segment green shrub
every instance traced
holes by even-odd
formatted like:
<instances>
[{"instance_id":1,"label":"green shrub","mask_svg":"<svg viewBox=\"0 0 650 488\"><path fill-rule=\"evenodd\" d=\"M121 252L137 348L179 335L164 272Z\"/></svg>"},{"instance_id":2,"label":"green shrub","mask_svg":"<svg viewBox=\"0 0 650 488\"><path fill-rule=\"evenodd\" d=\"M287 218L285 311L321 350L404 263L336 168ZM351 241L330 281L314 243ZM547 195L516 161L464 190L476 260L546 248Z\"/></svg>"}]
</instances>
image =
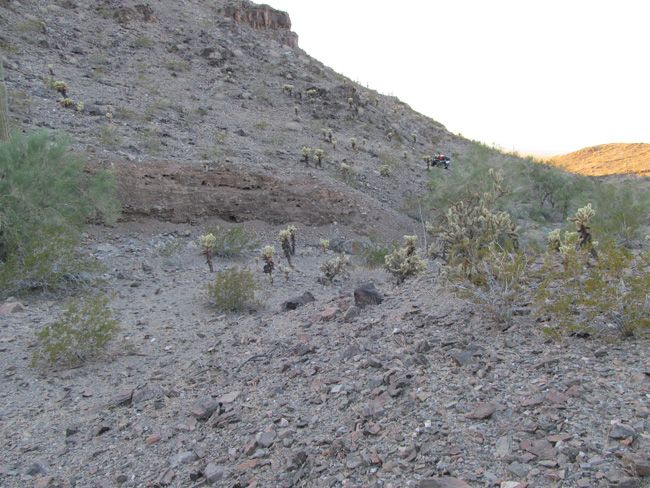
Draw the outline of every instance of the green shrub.
<instances>
[{"instance_id":1,"label":"green shrub","mask_svg":"<svg viewBox=\"0 0 650 488\"><path fill-rule=\"evenodd\" d=\"M206 234L210 233L215 236L215 241L213 251L214 256L225 258L230 258L239 256L248 251L255 249L258 245L257 241L240 224L226 229L221 226L217 226L207 229Z\"/></svg>"},{"instance_id":2,"label":"green shrub","mask_svg":"<svg viewBox=\"0 0 650 488\"><path fill-rule=\"evenodd\" d=\"M255 292L258 288L252 272L246 269L240 269L237 267L232 267L216 273L215 282L208 285L208 295L217 308L226 311L242 311L251 306L255 306Z\"/></svg>"},{"instance_id":3,"label":"green shrub","mask_svg":"<svg viewBox=\"0 0 650 488\"><path fill-rule=\"evenodd\" d=\"M410 276L419 274L427 268L427 263L416 250L415 244L417 240L417 236L404 236L404 243L402 247L385 256L385 267L389 272L395 276L400 283Z\"/></svg>"},{"instance_id":4,"label":"green shrub","mask_svg":"<svg viewBox=\"0 0 650 488\"><path fill-rule=\"evenodd\" d=\"M371 268L380 268L385 266L386 258L387 255L395 251L398 247L397 243L393 242L390 246L385 246L375 243L363 247L359 253L365 264Z\"/></svg>"},{"instance_id":5,"label":"green shrub","mask_svg":"<svg viewBox=\"0 0 650 488\"><path fill-rule=\"evenodd\" d=\"M559 334L565 331L593 331L596 325L604 328L613 326L625 336L633 335L636 331L650 327L650 252L635 254L609 239L604 245L592 240L590 224L595 213L590 204L577 211L575 217L568 219L575 224L576 232L565 232L563 236L558 229L548 235L548 250L543 271L545 278L537 291L537 300L543 313L549 314L558 322L547 329L549 333Z\"/></svg>"},{"instance_id":6,"label":"green shrub","mask_svg":"<svg viewBox=\"0 0 650 488\"><path fill-rule=\"evenodd\" d=\"M564 265L560 268L556 265L554 256L549 256L545 268L545 278L538 290L536 296L541 313L548 314L554 319L554 323L546 328L546 332L557 336L563 333L582 332L592 333L599 329L613 328L625 336L630 336L640 331L650 329L650 253L646 252L635 256L632 252L611 242L600 245L598 259L594 259L588 252L581 250L562 255Z\"/></svg>"},{"instance_id":7,"label":"green shrub","mask_svg":"<svg viewBox=\"0 0 650 488\"><path fill-rule=\"evenodd\" d=\"M81 300L71 300L62 315L53 323L36 332L36 338L38 343L37 350L33 355L32 362L34 366L46 363L52 365L72 365L77 364L99 353L109 341L113 339L119 330L117 321L112 318L112 312L108 306L108 298L101 295L93 295Z\"/></svg>"},{"instance_id":8,"label":"green shrub","mask_svg":"<svg viewBox=\"0 0 650 488\"><path fill-rule=\"evenodd\" d=\"M16 135L9 142L0 144L0 289L7 293L27 288L55 286L63 279L86 269L88 262L79 259L76 249L82 231L90 218L98 218L111 221L117 216L119 208L114 196L114 180L109 173L102 171L92 174L85 172L83 162L68 151L66 140L50 137L45 131L24 136Z\"/></svg>"},{"instance_id":9,"label":"green shrub","mask_svg":"<svg viewBox=\"0 0 650 488\"><path fill-rule=\"evenodd\" d=\"M465 280L452 284L460 297L469 299L480 306L488 315L505 329L509 328L512 324L513 314L517 304L523 301L526 295L528 274L528 258L523 252L506 252L494 244L478 266L481 277L477 284L469 280ZM458 278L458 275L452 275L452 278Z\"/></svg>"}]
</instances>

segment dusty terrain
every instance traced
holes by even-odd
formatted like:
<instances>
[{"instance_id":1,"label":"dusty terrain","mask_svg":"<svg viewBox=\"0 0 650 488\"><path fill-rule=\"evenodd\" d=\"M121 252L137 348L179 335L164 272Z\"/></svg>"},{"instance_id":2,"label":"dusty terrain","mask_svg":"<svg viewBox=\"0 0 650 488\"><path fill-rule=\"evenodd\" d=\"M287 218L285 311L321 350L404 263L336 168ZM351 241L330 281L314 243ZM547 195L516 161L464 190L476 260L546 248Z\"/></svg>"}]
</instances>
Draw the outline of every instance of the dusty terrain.
<instances>
[{"instance_id":1,"label":"dusty terrain","mask_svg":"<svg viewBox=\"0 0 650 488\"><path fill-rule=\"evenodd\" d=\"M421 156L444 151L459 165L474 145L396 100L355 84L302 52L285 14L239 2L161 0L148 5L116 0L0 1L0 53L4 55L12 121L21 131L45 128L70 134L75 150L90 155L91 167L111 166L118 177L124 218L114 227L91 226L81 248L104 264L100 289L106 293L122 329L105 354L72 369L30 367L36 331L55 320L75 290L60 294L39 293L5 301L0 309L0 437L0 486L5 487L300 487L646 487L650 473L650 369L647 339L613 341L606 337L568 337L560 343L546 339L530 303L518 304L514 325L505 332L473 306L450 295L439 282L437 263L431 262L427 274L397 286L383 270L367 268L361 255L353 254L349 277L328 285L319 284L319 264L329 257L318 248L319 238L338 239L348 251L353 241L388 243L406 233L423 235L411 201L425 193L429 176L447 177L442 169L427 174ZM234 260L215 259L217 272L235 263L253 270L261 287L258 306L248 314L225 314L211 307L203 289L213 278L197 248L199 235L213 222L227 226L239 223L257 236L257 248ZM277 231L287 222L298 226L298 252L288 282L279 274L271 286L261 271L259 246L276 242ZM382 304L354 309L353 289L372 281L384 296ZM69 97L84 104L82 111L63 107L51 79L66 81ZM292 311L282 310L282 302L309 290L316 300ZM324 150L323 167L301 162L303 145ZM342 161L354 168L351 178L340 174ZM336 146L325 138L322 129L331 129ZM380 175L381 166L390 167L390 177Z\"/></svg>"}]
</instances>

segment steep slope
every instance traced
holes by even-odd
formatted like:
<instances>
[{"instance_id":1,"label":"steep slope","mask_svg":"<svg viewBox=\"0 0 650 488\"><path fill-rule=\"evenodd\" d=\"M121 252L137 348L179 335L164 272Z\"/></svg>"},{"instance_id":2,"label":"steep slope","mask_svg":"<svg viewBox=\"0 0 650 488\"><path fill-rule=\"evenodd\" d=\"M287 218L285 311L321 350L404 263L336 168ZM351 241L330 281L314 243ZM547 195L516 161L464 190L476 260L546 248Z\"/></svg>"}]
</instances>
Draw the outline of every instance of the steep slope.
<instances>
[{"instance_id":1,"label":"steep slope","mask_svg":"<svg viewBox=\"0 0 650 488\"><path fill-rule=\"evenodd\" d=\"M46 128L70 133L77 148L88 153L96 163L116 165L149 163L150 187L166 173L157 163L163 161L193 168L192 172L214 164L258 179L273 174L278 194L296 184L306 186L315 182L342 194L357 209L350 219L364 225L363 207L381 207L389 227L398 232L408 231L413 224L399 213L407 199L425 191L427 176L422 156L438 151L461 155L471 143L447 132L442 125L415 112L400 101L359 86L316 61L297 47L297 36L291 32L288 14L245 2L191 0L183 3L166 0L146 5L125 1L77 2L64 0L56 2L0 3L0 46L7 60L6 72L11 114L16 126L23 129ZM303 146L324 150L322 168L316 168L313 153L308 168L301 160ZM62 96L54 88L55 80L67 84L66 96L74 102L68 108L62 107ZM127 188L142 186L136 173L120 171ZM242 201L255 201L257 216L266 205L262 197ZM335 220L324 200L322 220ZM233 220L245 220L251 212L243 208ZM139 212L165 216L156 209L140 208ZM391 177L380 176L380 166L390 167ZM351 165L351 174L343 175L339 164ZM333 143L325 139L323 129L331 130ZM205 209L196 208L196 215L205 215ZM126 207L139 206L127 200ZM126 199L134 193L123 191Z\"/></svg>"},{"instance_id":2,"label":"steep slope","mask_svg":"<svg viewBox=\"0 0 650 488\"><path fill-rule=\"evenodd\" d=\"M625 174L635 174L643 176L650 176L650 143L617 143L599 145L582 149L565 155L553 157L550 163L574 173L592 176L601 176Z\"/></svg>"}]
</instances>

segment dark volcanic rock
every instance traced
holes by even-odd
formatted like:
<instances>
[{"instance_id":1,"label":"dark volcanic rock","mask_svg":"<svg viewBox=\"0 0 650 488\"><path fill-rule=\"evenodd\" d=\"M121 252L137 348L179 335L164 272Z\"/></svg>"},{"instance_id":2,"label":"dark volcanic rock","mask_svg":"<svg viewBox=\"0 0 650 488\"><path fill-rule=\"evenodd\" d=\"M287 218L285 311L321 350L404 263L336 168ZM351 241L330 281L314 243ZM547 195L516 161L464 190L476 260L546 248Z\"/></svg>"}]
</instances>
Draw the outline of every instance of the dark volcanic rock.
<instances>
[{"instance_id":1,"label":"dark volcanic rock","mask_svg":"<svg viewBox=\"0 0 650 488\"><path fill-rule=\"evenodd\" d=\"M363 308L369 305L374 305L382 303L383 299L384 299L382 295L375 287L374 283L365 283L358 287L354 291L355 305L360 308Z\"/></svg>"}]
</instances>

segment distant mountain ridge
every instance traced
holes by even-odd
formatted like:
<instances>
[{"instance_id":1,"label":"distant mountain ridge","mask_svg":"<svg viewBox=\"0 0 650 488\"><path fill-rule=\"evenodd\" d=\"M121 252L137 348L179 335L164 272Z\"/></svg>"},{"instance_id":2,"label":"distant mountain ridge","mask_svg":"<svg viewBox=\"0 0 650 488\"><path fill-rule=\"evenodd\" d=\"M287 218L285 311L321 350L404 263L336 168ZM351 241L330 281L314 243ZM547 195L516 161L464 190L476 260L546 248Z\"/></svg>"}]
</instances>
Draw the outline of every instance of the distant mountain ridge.
<instances>
[{"instance_id":1,"label":"distant mountain ridge","mask_svg":"<svg viewBox=\"0 0 650 488\"><path fill-rule=\"evenodd\" d=\"M602 176L624 174L636 174L642 176L650 176L650 143L612 143L588 147L565 155L552 157L549 162L554 165L575 173L592 176Z\"/></svg>"}]
</instances>

